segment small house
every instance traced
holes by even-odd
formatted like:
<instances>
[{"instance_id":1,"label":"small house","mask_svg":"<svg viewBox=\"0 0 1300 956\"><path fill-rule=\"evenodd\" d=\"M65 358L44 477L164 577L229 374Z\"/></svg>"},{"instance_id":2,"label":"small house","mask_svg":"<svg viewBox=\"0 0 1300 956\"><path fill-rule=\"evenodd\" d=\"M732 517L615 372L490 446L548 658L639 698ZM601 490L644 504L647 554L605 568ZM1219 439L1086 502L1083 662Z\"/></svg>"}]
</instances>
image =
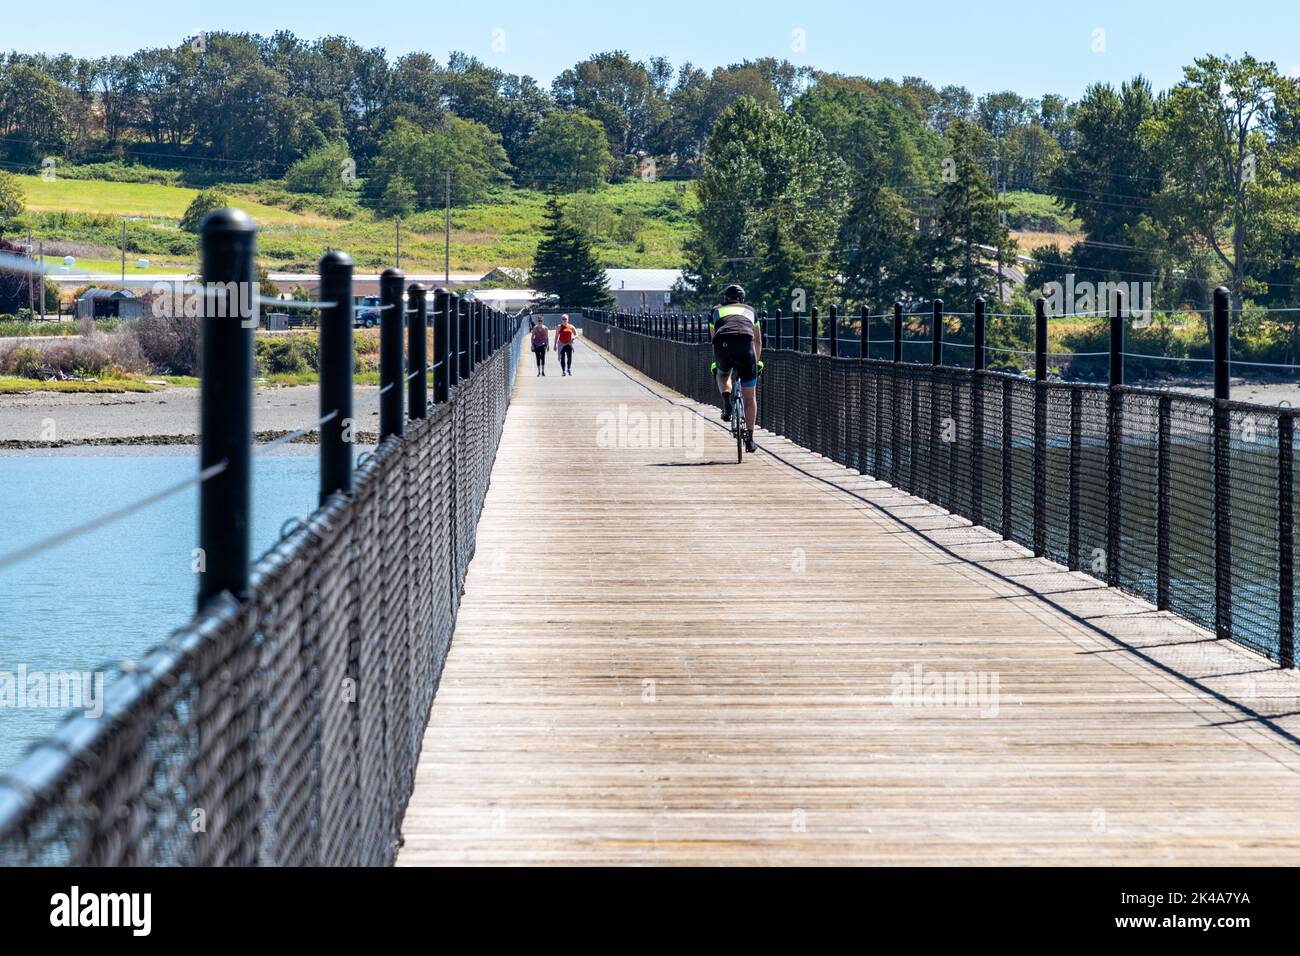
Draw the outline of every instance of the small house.
<instances>
[{"instance_id":1,"label":"small house","mask_svg":"<svg viewBox=\"0 0 1300 956\"><path fill-rule=\"evenodd\" d=\"M76 301L76 314L78 319L131 319L140 318L143 314L143 303L131 290L88 288Z\"/></svg>"}]
</instances>

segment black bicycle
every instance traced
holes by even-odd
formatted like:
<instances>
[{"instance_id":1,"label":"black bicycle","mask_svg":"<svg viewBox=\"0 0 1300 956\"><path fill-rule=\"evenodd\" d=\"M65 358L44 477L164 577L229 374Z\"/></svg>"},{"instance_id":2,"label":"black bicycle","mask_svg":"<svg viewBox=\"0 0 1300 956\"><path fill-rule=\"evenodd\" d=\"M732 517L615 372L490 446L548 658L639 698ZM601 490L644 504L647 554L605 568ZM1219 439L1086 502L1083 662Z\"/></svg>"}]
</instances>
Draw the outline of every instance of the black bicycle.
<instances>
[{"instance_id":1,"label":"black bicycle","mask_svg":"<svg viewBox=\"0 0 1300 956\"><path fill-rule=\"evenodd\" d=\"M731 385L732 406L730 420L731 431L736 440L737 454L737 464L742 463L746 448L746 439L747 433L743 395L743 390L737 373L734 369L728 374ZM716 377L716 362L711 365L711 370Z\"/></svg>"},{"instance_id":2,"label":"black bicycle","mask_svg":"<svg viewBox=\"0 0 1300 956\"><path fill-rule=\"evenodd\" d=\"M732 432L736 440L737 456L737 464L742 463L745 450L745 440L746 436L743 391L737 376L733 370L731 374L732 384L732 405L731 426Z\"/></svg>"}]
</instances>

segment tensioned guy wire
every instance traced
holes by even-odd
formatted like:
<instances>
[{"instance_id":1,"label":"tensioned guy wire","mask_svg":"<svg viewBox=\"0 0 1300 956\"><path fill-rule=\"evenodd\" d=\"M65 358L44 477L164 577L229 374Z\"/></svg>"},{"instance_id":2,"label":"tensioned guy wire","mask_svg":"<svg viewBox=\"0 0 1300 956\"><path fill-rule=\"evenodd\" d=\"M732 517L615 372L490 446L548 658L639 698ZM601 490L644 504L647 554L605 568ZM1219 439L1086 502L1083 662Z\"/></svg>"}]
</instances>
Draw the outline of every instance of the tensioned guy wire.
<instances>
[{"instance_id":1,"label":"tensioned guy wire","mask_svg":"<svg viewBox=\"0 0 1300 956\"><path fill-rule=\"evenodd\" d=\"M121 519L197 484L201 484L221 473L229 466L226 460L201 471L195 476L183 480L127 505L118 508L5 555L0 555L0 571L10 567L59 545Z\"/></svg>"},{"instance_id":2,"label":"tensioned guy wire","mask_svg":"<svg viewBox=\"0 0 1300 956\"><path fill-rule=\"evenodd\" d=\"M0 557L0 571L36 556L54 547L124 518L140 510L176 494L195 484L201 484L221 473L227 468L228 463L223 461L202 471L196 476L182 480L129 504L125 505ZM276 447L300 438L337 417L338 413L336 409L311 423L257 447L254 454L259 456ZM376 395L358 404L357 408L372 403L394 386L390 383L379 390Z\"/></svg>"}]
</instances>

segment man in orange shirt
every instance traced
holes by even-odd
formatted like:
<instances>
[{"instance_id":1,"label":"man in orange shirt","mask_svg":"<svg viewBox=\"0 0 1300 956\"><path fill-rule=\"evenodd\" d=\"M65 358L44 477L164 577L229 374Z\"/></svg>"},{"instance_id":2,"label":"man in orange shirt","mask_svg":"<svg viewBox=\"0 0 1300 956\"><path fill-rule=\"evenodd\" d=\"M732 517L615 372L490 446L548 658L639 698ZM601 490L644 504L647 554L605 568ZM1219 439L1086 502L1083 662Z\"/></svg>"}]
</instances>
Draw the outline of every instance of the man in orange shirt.
<instances>
[{"instance_id":1,"label":"man in orange shirt","mask_svg":"<svg viewBox=\"0 0 1300 956\"><path fill-rule=\"evenodd\" d=\"M559 355L563 375L571 375L571 368L573 352L573 342L576 336L576 329L570 323L568 314L563 314L556 332L556 344Z\"/></svg>"}]
</instances>

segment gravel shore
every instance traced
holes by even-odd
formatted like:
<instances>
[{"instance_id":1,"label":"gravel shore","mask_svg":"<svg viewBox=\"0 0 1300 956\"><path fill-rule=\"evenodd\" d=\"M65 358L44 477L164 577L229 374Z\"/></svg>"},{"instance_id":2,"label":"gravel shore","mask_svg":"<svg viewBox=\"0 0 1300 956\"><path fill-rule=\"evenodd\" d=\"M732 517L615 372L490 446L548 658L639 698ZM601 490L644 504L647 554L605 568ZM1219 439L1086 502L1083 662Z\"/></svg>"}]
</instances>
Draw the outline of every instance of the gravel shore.
<instances>
[{"instance_id":1,"label":"gravel shore","mask_svg":"<svg viewBox=\"0 0 1300 956\"><path fill-rule=\"evenodd\" d=\"M17 448L54 447L65 444L184 444L197 442L199 419L199 392L198 388L171 387L157 392L105 394L36 392L20 395L0 395L0 447ZM253 426L262 441L311 425L318 417L319 388L316 384L299 386L259 388L254 395ZM379 393L376 386L356 386L354 396L357 427L361 434L378 431L379 404L371 400Z\"/></svg>"}]
</instances>

